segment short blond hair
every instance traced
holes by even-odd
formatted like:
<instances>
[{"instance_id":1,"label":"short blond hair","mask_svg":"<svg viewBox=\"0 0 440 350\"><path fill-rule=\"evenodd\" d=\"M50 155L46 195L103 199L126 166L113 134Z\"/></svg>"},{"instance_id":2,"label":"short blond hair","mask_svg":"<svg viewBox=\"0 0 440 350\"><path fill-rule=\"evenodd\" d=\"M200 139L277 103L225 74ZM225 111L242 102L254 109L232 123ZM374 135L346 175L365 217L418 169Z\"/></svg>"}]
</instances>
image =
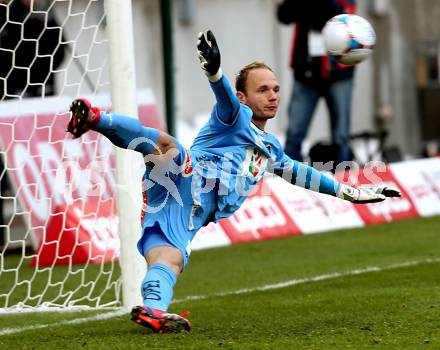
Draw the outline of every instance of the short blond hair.
<instances>
[{"instance_id":1,"label":"short blond hair","mask_svg":"<svg viewBox=\"0 0 440 350\"><path fill-rule=\"evenodd\" d=\"M268 66L268 65L263 62L260 62L256 61L249 64L248 64L241 69L236 76L235 83L235 88L237 92L240 91L245 93L246 91L246 84L248 75L251 70L258 69L266 69L272 72L274 71Z\"/></svg>"}]
</instances>

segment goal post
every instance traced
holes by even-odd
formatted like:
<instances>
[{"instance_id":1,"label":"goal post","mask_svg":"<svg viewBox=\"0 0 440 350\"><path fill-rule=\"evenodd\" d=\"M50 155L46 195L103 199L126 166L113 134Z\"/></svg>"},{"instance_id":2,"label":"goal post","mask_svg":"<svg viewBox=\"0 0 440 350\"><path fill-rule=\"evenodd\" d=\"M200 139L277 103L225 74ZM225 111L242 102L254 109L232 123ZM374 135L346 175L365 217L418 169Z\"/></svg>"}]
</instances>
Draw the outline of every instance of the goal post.
<instances>
[{"instance_id":1,"label":"goal post","mask_svg":"<svg viewBox=\"0 0 440 350\"><path fill-rule=\"evenodd\" d=\"M3 217L0 226L0 312L125 308L141 304L140 285L147 264L136 250L136 242L140 235L142 157L134 152L115 148L104 136L92 131L75 140L65 132L69 116L68 109L71 101L78 97L85 97L101 108L141 119L142 123L159 128L163 127L153 94L148 90L136 91L133 35L132 0L0 0L0 107L0 199ZM12 84L19 78L20 85Z\"/></svg>"},{"instance_id":2,"label":"goal post","mask_svg":"<svg viewBox=\"0 0 440 350\"><path fill-rule=\"evenodd\" d=\"M117 198L119 218L119 234L121 247L120 258L123 286L123 295L124 307L128 308L142 304L140 292L140 286L145 270L145 261L135 250L137 240L140 236L139 216L141 211L142 196L141 191L141 185L133 172L133 158L141 156L129 151L117 149L116 154ZM107 30L109 41L111 92L113 110L118 113L137 117L136 89L132 11L131 0L105 0L105 8L108 23Z\"/></svg>"}]
</instances>

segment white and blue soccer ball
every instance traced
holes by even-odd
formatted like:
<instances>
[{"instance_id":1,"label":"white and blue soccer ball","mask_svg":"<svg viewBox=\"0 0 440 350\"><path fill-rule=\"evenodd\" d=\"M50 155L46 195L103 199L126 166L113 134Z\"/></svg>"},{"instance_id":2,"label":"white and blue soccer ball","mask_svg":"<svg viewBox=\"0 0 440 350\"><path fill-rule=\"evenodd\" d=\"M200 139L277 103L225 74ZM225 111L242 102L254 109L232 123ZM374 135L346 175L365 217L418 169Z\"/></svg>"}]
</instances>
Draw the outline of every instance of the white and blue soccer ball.
<instances>
[{"instance_id":1,"label":"white and blue soccer ball","mask_svg":"<svg viewBox=\"0 0 440 350\"><path fill-rule=\"evenodd\" d=\"M334 17L327 21L322 31L326 48L329 55L335 56L338 62L347 65L352 65L360 63L370 55L376 42L376 35L374 30L370 23L365 19L357 15L349 14L342 14Z\"/></svg>"}]
</instances>

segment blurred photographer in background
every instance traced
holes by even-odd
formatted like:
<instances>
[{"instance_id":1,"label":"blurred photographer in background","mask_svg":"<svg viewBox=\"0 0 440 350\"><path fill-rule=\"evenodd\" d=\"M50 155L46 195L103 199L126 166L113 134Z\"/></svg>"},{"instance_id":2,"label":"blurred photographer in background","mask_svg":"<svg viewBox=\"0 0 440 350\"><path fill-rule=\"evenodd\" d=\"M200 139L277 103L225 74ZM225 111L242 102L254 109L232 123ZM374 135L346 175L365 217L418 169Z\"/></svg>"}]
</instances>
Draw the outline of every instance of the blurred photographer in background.
<instances>
[{"instance_id":1,"label":"blurred photographer in background","mask_svg":"<svg viewBox=\"0 0 440 350\"><path fill-rule=\"evenodd\" d=\"M286 138L285 151L292 159L303 161L302 146L304 140L307 135L313 115L320 97L325 99L330 117L332 148L334 150L333 159L326 159L338 162L351 160L351 152L349 146L350 121L353 81L354 67L341 65L332 57L327 55L321 31L327 20L336 15L344 13L355 13L355 0L284 0L279 3L277 13L279 21L285 24L294 24L290 64L294 74L294 83L288 109L289 121Z\"/></svg>"}]
</instances>

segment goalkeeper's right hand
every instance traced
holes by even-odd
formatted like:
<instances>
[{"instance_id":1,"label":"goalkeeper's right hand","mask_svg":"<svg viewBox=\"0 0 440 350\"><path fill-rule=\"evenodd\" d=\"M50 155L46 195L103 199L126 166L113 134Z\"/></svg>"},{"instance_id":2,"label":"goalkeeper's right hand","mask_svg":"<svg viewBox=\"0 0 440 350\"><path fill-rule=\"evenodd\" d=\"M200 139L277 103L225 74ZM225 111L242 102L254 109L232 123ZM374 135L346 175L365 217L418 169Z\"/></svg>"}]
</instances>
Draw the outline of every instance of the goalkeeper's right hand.
<instances>
[{"instance_id":1,"label":"goalkeeper's right hand","mask_svg":"<svg viewBox=\"0 0 440 350\"><path fill-rule=\"evenodd\" d=\"M85 98L81 98L73 101L70 107L71 117L67 127L66 131L72 134L74 138L78 138L86 132L94 125L98 123L100 116L100 109L97 107L93 107L89 101Z\"/></svg>"},{"instance_id":2,"label":"goalkeeper's right hand","mask_svg":"<svg viewBox=\"0 0 440 350\"><path fill-rule=\"evenodd\" d=\"M373 203L380 202L384 200L388 197L401 197L401 192L397 189L385 186L383 187L366 187L356 188L343 184L341 184L339 189L336 194L336 196L342 199L347 200L351 202L360 204Z\"/></svg>"},{"instance_id":3,"label":"goalkeeper's right hand","mask_svg":"<svg viewBox=\"0 0 440 350\"><path fill-rule=\"evenodd\" d=\"M198 33L197 42L198 56L200 61L201 67L204 71L208 78L212 82L216 82L220 80L222 76L222 72L220 66L220 54L219 49L217 45L216 40L212 32L210 30Z\"/></svg>"}]
</instances>

